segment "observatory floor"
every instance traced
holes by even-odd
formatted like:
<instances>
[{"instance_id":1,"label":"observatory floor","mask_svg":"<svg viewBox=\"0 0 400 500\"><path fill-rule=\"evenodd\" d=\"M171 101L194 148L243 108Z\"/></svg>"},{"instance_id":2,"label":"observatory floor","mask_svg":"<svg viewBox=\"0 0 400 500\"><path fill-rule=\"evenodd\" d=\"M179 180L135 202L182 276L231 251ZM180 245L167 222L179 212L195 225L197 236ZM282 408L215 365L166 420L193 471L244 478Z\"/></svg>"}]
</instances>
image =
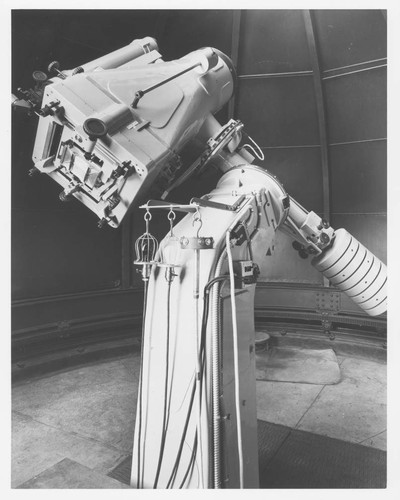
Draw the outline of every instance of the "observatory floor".
<instances>
[{"instance_id":1,"label":"observatory floor","mask_svg":"<svg viewBox=\"0 0 400 500\"><path fill-rule=\"evenodd\" d=\"M127 487L106 476L131 455L135 413L140 354L135 352L128 355L17 383L13 386L12 487L27 488L83 488L82 477L88 477L88 487L108 488ZM380 359L362 358L338 355L342 381L333 385L257 381L258 419L269 424L268 432L280 426L282 432L290 432L297 439L312 441L327 436L327 442L346 448L352 442L358 453L377 453L381 464L386 447L386 363ZM261 478L261 487L270 487ZM287 487L283 484L274 487Z\"/></svg>"}]
</instances>

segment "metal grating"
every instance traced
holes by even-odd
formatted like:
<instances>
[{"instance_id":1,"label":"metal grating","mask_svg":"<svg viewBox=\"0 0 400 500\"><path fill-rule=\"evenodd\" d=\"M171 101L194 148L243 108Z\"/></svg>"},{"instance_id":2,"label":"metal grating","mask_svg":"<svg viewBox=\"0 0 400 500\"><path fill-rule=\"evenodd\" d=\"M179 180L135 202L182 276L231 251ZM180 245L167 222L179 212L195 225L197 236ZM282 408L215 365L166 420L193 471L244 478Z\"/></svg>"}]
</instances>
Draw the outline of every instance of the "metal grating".
<instances>
[{"instance_id":1,"label":"metal grating","mask_svg":"<svg viewBox=\"0 0 400 500\"><path fill-rule=\"evenodd\" d=\"M386 453L380 450L319 435L263 421L258 420L258 433L260 488L386 488ZM131 454L107 475L123 483L129 484L132 458Z\"/></svg>"}]
</instances>

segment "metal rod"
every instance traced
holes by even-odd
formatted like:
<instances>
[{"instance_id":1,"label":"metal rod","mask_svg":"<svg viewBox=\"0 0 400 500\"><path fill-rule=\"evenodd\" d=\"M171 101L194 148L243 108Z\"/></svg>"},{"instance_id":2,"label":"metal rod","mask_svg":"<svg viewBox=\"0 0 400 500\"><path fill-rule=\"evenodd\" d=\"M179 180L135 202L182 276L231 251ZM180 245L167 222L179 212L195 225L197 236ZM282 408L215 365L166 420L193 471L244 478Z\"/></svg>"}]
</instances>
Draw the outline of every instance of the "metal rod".
<instances>
[{"instance_id":1,"label":"metal rod","mask_svg":"<svg viewBox=\"0 0 400 500\"><path fill-rule=\"evenodd\" d=\"M153 200L149 200L146 204L139 206L139 208L144 209L165 209L183 212L187 212L192 213L196 212L199 206L192 204L175 204L167 202Z\"/></svg>"},{"instance_id":2,"label":"metal rod","mask_svg":"<svg viewBox=\"0 0 400 500\"><path fill-rule=\"evenodd\" d=\"M222 203L214 202L199 198L192 198L189 204L172 204L168 202L150 200L145 204L140 206L139 208L148 210L151 209L165 209L184 212L195 213L199 207L205 207L229 211L236 211L239 207L244 199L245 199L245 195L243 195L232 205L224 204Z\"/></svg>"},{"instance_id":3,"label":"metal rod","mask_svg":"<svg viewBox=\"0 0 400 500\"><path fill-rule=\"evenodd\" d=\"M322 146L319 144L315 144L317 145L290 145L284 146L286 145L276 146L260 146L261 150L274 149L287 149L306 148L319 148Z\"/></svg>"},{"instance_id":4,"label":"metal rod","mask_svg":"<svg viewBox=\"0 0 400 500\"><path fill-rule=\"evenodd\" d=\"M363 66L368 64L372 64L385 61L386 63L388 58L384 57L386 58L380 58L372 60L352 64L325 70L321 73L325 74L331 72L333 72L347 69L359 66Z\"/></svg>"},{"instance_id":5,"label":"metal rod","mask_svg":"<svg viewBox=\"0 0 400 500\"><path fill-rule=\"evenodd\" d=\"M233 11L232 28L231 51L231 56L232 62L235 68L237 68L239 51L240 34L241 14L240 10ZM235 95L233 95L228 105L228 115L229 119L233 118L235 111Z\"/></svg>"},{"instance_id":6,"label":"metal rod","mask_svg":"<svg viewBox=\"0 0 400 500\"><path fill-rule=\"evenodd\" d=\"M309 70L303 70L305 71L283 72L258 74L240 75L237 77L240 79L249 79L270 78L275 78L296 77L311 76L313 75L313 71Z\"/></svg>"},{"instance_id":7,"label":"metal rod","mask_svg":"<svg viewBox=\"0 0 400 500\"><path fill-rule=\"evenodd\" d=\"M329 76L322 77L322 80L326 80L355 74L376 69L384 67L387 67L387 64L384 64L371 67L356 70L352 71Z\"/></svg>"},{"instance_id":8,"label":"metal rod","mask_svg":"<svg viewBox=\"0 0 400 500\"><path fill-rule=\"evenodd\" d=\"M387 141L387 138L375 138L373 139L368 139L352 141L340 142L334 143L330 143L329 146L352 145L351 144L365 143L383 141Z\"/></svg>"},{"instance_id":9,"label":"metal rod","mask_svg":"<svg viewBox=\"0 0 400 500\"><path fill-rule=\"evenodd\" d=\"M139 101L144 95L177 78L182 75L190 71L200 65L201 65L201 62L197 62L197 63L159 82L143 90L138 90L135 94L135 98L131 105L132 108L136 108Z\"/></svg>"},{"instance_id":10,"label":"metal rod","mask_svg":"<svg viewBox=\"0 0 400 500\"><path fill-rule=\"evenodd\" d=\"M323 212L325 220L329 220L330 214L330 177L329 172L328 149L327 129L325 111L323 90L322 86L321 75L318 53L314 29L310 10L303 10L303 16L311 59L311 63L313 70L314 85L316 102L317 106L318 123L321 147L321 162L322 170L323 192Z\"/></svg>"},{"instance_id":11,"label":"metal rod","mask_svg":"<svg viewBox=\"0 0 400 500\"><path fill-rule=\"evenodd\" d=\"M293 145L263 146L259 147L263 150L284 149L312 148L320 148L322 145L316 144L314 145ZM333 146L348 145L361 143L376 142L381 141L385 141L388 139L385 137L381 138L365 139L363 140L349 141L333 143L328 143L329 147Z\"/></svg>"},{"instance_id":12,"label":"metal rod","mask_svg":"<svg viewBox=\"0 0 400 500\"><path fill-rule=\"evenodd\" d=\"M199 198L192 198L191 203L196 204L194 205L205 207L217 209L230 211L234 211L238 208L245 197L243 194L233 205L224 204L224 203L215 202Z\"/></svg>"},{"instance_id":13,"label":"metal rod","mask_svg":"<svg viewBox=\"0 0 400 500\"><path fill-rule=\"evenodd\" d=\"M381 216L387 216L387 213L385 212L332 212L331 216L332 215L362 215Z\"/></svg>"}]
</instances>

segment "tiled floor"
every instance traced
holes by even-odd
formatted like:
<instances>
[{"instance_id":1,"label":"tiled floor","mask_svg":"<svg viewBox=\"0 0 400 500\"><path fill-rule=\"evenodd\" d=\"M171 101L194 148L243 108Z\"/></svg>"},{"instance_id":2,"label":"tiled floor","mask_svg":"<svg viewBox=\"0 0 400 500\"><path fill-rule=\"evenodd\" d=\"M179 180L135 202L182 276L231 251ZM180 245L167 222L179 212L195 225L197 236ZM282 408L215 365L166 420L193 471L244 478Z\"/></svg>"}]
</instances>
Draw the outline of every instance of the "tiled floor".
<instances>
[{"instance_id":1,"label":"tiled floor","mask_svg":"<svg viewBox=\"0 0 400 500\"><path fill-rule=\"evenodd\" d=\"M101 474L105 475L131 452L134 424L139 366L139 352L135 354L16 384L13 390L12 486L17 487L66 458ZM339 360L342 374L342 381L336 385L321 385L257 381L258 419L386 450L386 365L383 361L340 356Z\"/></svg>"},{"instance_id":2,"label":"tiled floor","mask_svg":"<svg viewBox=\"0 0 400 500\"><path fill-rule=\"evenodd\" d=\"M333 385L317 385L280 382L257 381L258 407L258 418L267 421L351 442L355 442L384 450L386 449L386 364L381 362L347 357L339 357L342 378L339 384Z\"/></svg>"}]
</instances>

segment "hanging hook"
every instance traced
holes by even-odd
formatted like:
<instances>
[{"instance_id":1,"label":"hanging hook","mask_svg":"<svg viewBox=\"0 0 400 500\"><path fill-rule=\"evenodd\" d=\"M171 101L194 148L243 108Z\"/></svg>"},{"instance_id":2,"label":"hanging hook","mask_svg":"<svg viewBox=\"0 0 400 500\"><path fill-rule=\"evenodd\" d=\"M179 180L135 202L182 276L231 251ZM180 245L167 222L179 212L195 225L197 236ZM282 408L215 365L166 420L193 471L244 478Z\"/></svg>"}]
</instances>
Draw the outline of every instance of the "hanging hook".
<instances>
[{"instance_id":1,"label":"hanging hook","mask_svg":"<svg viewBox=\"0 0 400 500\"><path fill-rule=\"evenodd\" d=\"M173 211L172 207L171 207L167 217L170 222L170 237L174 236L173 235L173 221L175 220L176 216L175 212Z\"/></svg>"},{"instance_id":2,"label":"hanging hook","mask_svg":"<svg viewBox=\"0 0 400 500\"><path fill-rule=\"evenodd\" d=\"M150 232L149 231L149 222L152 218L152 216L148 208L146 208L146 211L144 215L144 218L146 226L146 233Z\"/></svg>"},{"instance_id":3,"label":"hanging hook","mask_svg":"<svg viewBox=\"0 0 400 500\"><path fill-rule=\"evenodd\" d=\"M200 214L199 207L197 207L196 211L193 215L193 220L192 225L198 224L199 225L197 231L196 237L198 238L199 237L199 233L202 226L202 219Z\"/></svg>"}]
</instances>

